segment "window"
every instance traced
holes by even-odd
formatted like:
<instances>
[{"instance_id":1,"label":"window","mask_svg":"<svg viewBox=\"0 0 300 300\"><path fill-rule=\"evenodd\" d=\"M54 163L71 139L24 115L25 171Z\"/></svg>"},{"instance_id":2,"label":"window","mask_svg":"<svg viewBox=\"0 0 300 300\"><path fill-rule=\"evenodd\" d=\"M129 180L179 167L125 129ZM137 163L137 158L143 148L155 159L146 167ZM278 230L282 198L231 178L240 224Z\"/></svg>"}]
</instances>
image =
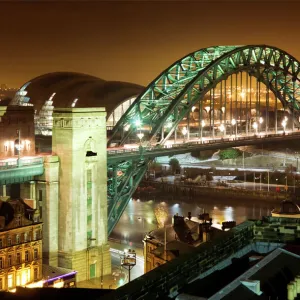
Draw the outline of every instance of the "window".
<instances>
[{"instance_id":1,"label":"window","mask_svg":"<svg viewBox=\"0 0 300 300\"><path fill-rule=\"evenodd\" d=\"M0 269L3 269L4 267L4 260L1 256L0 258Z\"/></svg>"},{"instance_id":2,"label":"window","mask_svg":"<svg viewBox=\"0 0 300 300\"><path fill-rule=\"evenodd\" d=\"M16 244L19 244L20 242L20 237L17 233L16 238Z\"/></svg>"},{"instance_id":3,"label":"window","mask_svg":"<svg viewBox=\"0 0 300 300\"><path fill-rule=\"evenodd\" d=\"M38 249L34 249L34 259L38 259Z\"/></svg>"},{"instance_id":4,"label":"window","mask_svg":"<svg viewBox=\"0 0 300 300\"><path fill-rule=\"evenodd\" d=\"M3 278L0 278L0 290L3 290Z\"/></svg>"},{"instance_id":5,"label":"window","mask_svg":"<svg viewBox=\"0 0 300 300\"><path fill-rule=\"evenodd\" d=\"M16 263L19 264L21 263L21 254L19 251L16 255Z\"/></svg>"},{"instance_id":6,"label":"window","mask_svg":"<svg viewBox=\"0 0 300 300\"><path fill-rule=\"evenodd\" d=\"M0 242L0 248L4 247L3 246L3 239L1 237Z\"/></svg>"},{"instance_id":7,"label":"window","mask_svg":"<svg viewBox=\"0 0 300 300\"><path fill-rule=\"evenodd\" d=\"M9 289L13 287L13 274L9 274L8 277L8 287Z\"/></svg>"},{"instance_id":8,"label":"window","mask_svg":"<svg viewBox=\"0 0 300 300\"><path fill-rule=\"evenodd\" d=\"M29 260L29 252L27 249L25 252L25 262L28 262Z\"/></svg>"},{"instance_id":9,"label":"window","mask_svg":"<svg viewBox=\"0 0 300 300\"><path fill-rule=\"evenodd\" d=\"M8 255L8 259L7 264L8 262L8 267L11 267L12 265L12 256L10 255Z\"/></svg>"},{"instance_id":10,"label":"window","mask_svg":"<svg viewBox=\"0 0 300 300\"><path fill-rule=\"evenodd\" d=\"M24 234L24 242L27 242L27 236L28 236L26 232Z\"/></svg>"},{"instance_id":11,"label":"window","mask_svg":"<svg viewBox=\"0 0 300 300\"><path fill-rule=\"evenodd\" d=\"M42 201L43 197L43 195L42 190L39 190L39 201Z\"/></svg>"},{"instance_id":12,"label":"window","mask_svg":"<svg viewBox=\"0 0 300 300\"><path fill-rule=\"evenodd\" d=\"M11 237L8 237L7 240L7 246L11 246Z\"/></svg>"},{"instance_id":13,"label":"window","mask_svg":"<svg viewBox=\"0 0 300 300\"><path fill-rule=\"evenodd\" d=\"M37 281L38 279L38 270L36 267L34 270L34 281Z\"/></svg>"}]
</instances>

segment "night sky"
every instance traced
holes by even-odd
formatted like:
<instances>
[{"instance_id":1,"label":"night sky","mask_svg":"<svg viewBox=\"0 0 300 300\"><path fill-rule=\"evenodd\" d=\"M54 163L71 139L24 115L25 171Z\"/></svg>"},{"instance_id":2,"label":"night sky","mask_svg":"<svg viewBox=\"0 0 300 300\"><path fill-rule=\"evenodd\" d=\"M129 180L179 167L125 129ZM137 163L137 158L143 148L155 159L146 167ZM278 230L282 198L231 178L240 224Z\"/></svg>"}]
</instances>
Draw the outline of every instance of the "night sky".
<instances>
[{"instance_id":1,"label":"night sky","mask_svg":"<svg viewBox=\"0 0 300 300\"><path fill-rule=\"evenodd\" d=\"M300 1L228 1L150 1L70 2L37 2L0 2L0 67L0 83L5 83L12 87L18 87L32 78L45 73L57 71L72 71L90 74L108 80L117 80L146 85L173 62L188 53L204 47L217 45L269 44L283 49L300 60Z\"/></svg>"}]
</instances>

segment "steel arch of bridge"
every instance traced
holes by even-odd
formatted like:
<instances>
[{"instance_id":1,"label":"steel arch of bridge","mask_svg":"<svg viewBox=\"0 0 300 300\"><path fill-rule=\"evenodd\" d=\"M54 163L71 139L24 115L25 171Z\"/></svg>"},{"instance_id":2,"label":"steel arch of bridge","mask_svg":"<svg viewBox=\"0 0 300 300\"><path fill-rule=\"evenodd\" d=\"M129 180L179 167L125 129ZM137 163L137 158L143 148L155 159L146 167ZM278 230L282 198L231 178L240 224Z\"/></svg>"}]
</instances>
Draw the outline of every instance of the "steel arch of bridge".
<instances>
[{"instance_id":1,"label":"steel arch of bridge","mask_svg":"<svg viewBox=\"0 0 300 300\"><path fill-rule=\"evenodd\" d=\"M246 46L220 46L205 48L192 53L179 60L159 75L132 104L115 126L108 142L108 146L117 141L121 146L126 140L137 128L135 121L150 129L149 141L154 138L164 125L168 123L170 129L168 135L159 142L164 143L179 123L188 113L196 102L202 99L206 93L220 82L235 73L245 71L267 86L282 103L283 107L291 113L298 115L300 99L299 70L299 61L284 51L275 47L264 45L250 45ZM298 122L295 117L294 121Z\"/></svg>"}]
</instances>

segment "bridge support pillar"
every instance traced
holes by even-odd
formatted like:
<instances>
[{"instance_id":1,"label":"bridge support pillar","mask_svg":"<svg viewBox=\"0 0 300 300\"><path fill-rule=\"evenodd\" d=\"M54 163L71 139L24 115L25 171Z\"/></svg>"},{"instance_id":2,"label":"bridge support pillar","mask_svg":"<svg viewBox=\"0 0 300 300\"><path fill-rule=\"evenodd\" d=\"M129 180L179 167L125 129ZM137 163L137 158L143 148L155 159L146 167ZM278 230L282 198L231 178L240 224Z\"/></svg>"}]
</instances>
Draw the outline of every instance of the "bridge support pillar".
<instances>
[{"instance_id":1,"label":"bridge support pillar","mask_svg":"<svg viewBox=\"0 0 300 300\"><path fill-rule=\"evenodd\" d=\"M36 189L38 193L38 199L36 199L37 207L40 210L43 223L43 263L53 266L58 266L58 220L59 198L59 161L57 156L49 156L44 158L44 166L45 170L44 174L36 178L37 180Z\"/></svg>"},{"instance_id":2,"label":"bridge support pillar","mask_svg":"<svg viewBox=\"0 0 300 300\"><path fill-rule=\"evenodd\" d=\"M56 108L53 114L53 124L52 151L58 155L60 163L59 182L60 180L58 220L59 225L58 242L58 266L78 271L76 281L83 281L111 273L111 266L109 248L107 241L107 164L106 133L106 113L104 108Z\"/></svg>"}]
</instances>

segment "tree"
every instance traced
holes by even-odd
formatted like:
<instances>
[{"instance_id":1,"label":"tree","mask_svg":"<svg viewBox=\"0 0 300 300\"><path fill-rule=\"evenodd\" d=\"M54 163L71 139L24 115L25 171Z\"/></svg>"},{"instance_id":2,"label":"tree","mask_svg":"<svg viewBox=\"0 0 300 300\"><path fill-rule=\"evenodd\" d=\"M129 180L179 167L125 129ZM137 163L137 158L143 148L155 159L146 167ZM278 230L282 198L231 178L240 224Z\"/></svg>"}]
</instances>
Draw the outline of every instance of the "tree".
<instances>
[{"instance_id":1,"label":"tree","mask_svg":"<svg viewBox=\"0 0 300 300\"><path fill-rule=\"evenodd\" d=\"M155 216L158 224L158 228L163 228L167 220L168 214L168 212L164 206L160 205L154 209Z\"/></svg>"},{"instance_id":2,"label":"tree","mask_svg":"<svg viewBox=\"0 0 300 300\"><path fill-rule=\"evenodd\" d=\"M230 148L222 150L219 152L219 154L221 160L228 159L234 159L240 156L241 155L241 151L239 149L233 148Z\"/></svg>"},{"instance_id":3,"label":"tree","mask_svg":"<svg viewBox=\"0 0 300 300\"><path fill-rule=\"evenodd\" d=\"M180 170L180 165L178 159L174 158L172 158L169 160L169 164L171 168L173 173L177 172L176 171L176 170Z\"/></svg>"}]
</instances>

